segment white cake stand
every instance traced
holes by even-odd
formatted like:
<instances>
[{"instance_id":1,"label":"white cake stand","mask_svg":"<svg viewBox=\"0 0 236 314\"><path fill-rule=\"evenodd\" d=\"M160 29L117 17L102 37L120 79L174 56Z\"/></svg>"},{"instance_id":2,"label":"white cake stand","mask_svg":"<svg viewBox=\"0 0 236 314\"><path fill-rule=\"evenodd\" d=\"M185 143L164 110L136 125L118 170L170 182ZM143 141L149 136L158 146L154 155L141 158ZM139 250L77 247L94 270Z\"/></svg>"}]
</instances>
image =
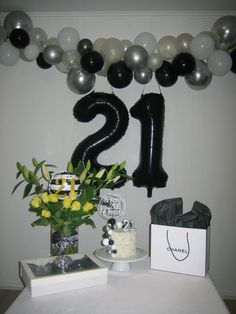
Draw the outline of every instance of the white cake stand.
<instances>
[{"instance_id":1,"label":"white cake stand","mask_svg":"<svg viewBox=\"0 0 236 314\"><path fill-rule=\"evenodd\" d=\"M107 252L107 248L105 247L98 249L95 252L95 256L101 259L102 260L107 261L112 263L111 269L114 271L130 271L131 267L131 263L139 261L144 259L148 256L147 252L139 248L136 248L136 254L132 256L129 258L121 258L113 257Z\"/></svg>"}]
</instances>

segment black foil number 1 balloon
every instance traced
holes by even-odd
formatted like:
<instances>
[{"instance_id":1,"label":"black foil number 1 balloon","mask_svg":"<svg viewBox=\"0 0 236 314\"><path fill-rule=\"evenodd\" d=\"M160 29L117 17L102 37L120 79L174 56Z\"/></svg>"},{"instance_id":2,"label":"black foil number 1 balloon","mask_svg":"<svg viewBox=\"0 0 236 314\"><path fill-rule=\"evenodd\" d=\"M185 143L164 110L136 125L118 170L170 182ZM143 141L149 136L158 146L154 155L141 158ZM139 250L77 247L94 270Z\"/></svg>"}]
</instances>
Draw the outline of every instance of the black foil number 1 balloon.
<instances>
[{"instance_id":1,"label":"black foil number 1 balloon","mask_svg":"<svg viewBox=\"0 0 236 314\"><path fill-rule=\"evenodd\" d=\"M151 94L146 94L141 97L130 110L131 116L139 120L141 124L141 144L139 165L133 173L133 182L135 186L139 187L143 186L147 188L147 196L151 198L153 187L165 187L168 177L162 166L162 153L163 135L164 123L165 105L163 95L155 93L149 93Z\"/></svg>"},{"instance_id":2,"label":"black foil number 1 balloon","mask_svg":"<svg viewBox=\"0 0 236 314\"><path fill-rule=\"evenodd\" d=\"M85 164L87 160L90 160L92 167L96 169L103 167L108 169L112 166L101 165L97 160L98 156L101 152L110 148L121 139L127 130L129 119L129 114L125 105L118 97L113 94L99 93L92 92L78 101L74 107L73 113L76 119L81 122L88 122L94 119L99 114L104 115L106 119L105 124L96 132L90 135L81 142L78 145L74 151L71 160L73 165L76 166L80 160ZM119 182L119 180L115 187L119 187L125 183L125 181Z\"/></svg>"}]
</instances>

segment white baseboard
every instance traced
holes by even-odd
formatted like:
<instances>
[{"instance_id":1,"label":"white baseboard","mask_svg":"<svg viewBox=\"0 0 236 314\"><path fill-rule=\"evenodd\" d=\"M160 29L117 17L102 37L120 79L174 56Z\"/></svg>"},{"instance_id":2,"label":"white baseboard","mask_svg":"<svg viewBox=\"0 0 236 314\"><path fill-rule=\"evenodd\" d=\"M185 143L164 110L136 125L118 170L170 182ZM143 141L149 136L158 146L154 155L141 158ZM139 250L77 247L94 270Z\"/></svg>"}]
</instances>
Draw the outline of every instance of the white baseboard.
<instances>
[{"instance_id":1,"label":"white baseboard","mask_svg":"<svg viewBox=\"0 0 236 314\"><path fill-rule=\"evenodd\" d=\"M17 290L22 290L24 287L24 285L18 282L1 282L0 285L0 289Z\"/></svg>"},{"instance_id":2,"label":"white baseboard","mask_svg":"<svg viewBox=\"0 0 236 314\"><path fill-rule=\"evenodd\" d=\"M228 300L226 299L232 300L236 300L236 291L219 291L220 294L222 298Z\"/></svg>"}]
</instances>

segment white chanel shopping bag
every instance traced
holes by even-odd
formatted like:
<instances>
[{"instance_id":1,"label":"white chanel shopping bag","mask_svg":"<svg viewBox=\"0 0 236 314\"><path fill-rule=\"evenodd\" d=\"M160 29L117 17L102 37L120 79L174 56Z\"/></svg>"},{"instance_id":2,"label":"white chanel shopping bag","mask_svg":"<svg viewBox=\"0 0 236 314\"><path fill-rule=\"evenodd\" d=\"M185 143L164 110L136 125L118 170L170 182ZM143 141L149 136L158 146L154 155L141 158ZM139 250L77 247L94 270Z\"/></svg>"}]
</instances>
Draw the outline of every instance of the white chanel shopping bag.
<instances>
[{"instance_id":1,"label":"white chanel shopping bag","mask_svg":"<svg viewBox=\"0 0 236 314\"><path fill-rule=\"evenodd\" d=\"M198 229L177 227L151 224L151 268L161 270L186 274L205 277L207 274L209 266L209 252L210 230L209 229Z\"/></svg>"}]
</instances>

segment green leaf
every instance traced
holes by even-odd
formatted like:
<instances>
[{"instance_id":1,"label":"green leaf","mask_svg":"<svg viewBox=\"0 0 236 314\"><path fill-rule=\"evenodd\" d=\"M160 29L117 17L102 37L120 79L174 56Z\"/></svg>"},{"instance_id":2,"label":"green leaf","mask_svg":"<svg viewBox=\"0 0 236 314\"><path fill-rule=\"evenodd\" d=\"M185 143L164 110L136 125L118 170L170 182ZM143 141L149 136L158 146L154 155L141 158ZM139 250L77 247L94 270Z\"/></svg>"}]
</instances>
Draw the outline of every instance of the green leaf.
<instances>
[{"instance_id":1,"label":"green leaf","mask_svg":"<svg viewBox=\"0 0 236 314\"><path fill-rule=\"evenodd\" d=\"M21 171L22 171L22 166L19 161L18 163L17 161L16 165L18 170Z\"/></svg>"},{"instance_id":2,"label":"green leaf","mask_svg":"<svg viewBox=\"0 0 236 314\"><path fill-rule=\"evenodd\" d=\"M107 180L109 181L112 177L114 172L115 171L111 168L107 174L106 179Z\"/></svg>"},{"instance_id":3,"label":"green leaf","mask_svg":"<svg viewBox=\"0 0 236 314\"><path fill-rule=\"evenodd\" d=\"M82 172L79 177L80 183L83 183L86 178L87 173L87 169L85 168Z\"/></svg>"},{"instance_id":4,"label":"green leaf","mask_svg":"<svg viewBox=\"0 0 236 314\"><path fill-rule=\"evenodd\" d=\"M28 196L32 189L33 185L30 183L28 183L25 188L24 190L23 197L24 198Z\"/></svg>"},{"instance_id":5,"label":"green leaf","mask_svg":"<svg viewBox=\"0 0 236 314\"><path fill-rule=\"evenodd\" d=\"M16 179L18 179L22 173L21 171L18 171L16 175Z\"/></svg>"},{"instance_id":6,"label":"green leaf","mask_svg":"<svg viewBox=\"0 0 236 314\"><path fill-rule=\"evenodd\" d=\"M37 167L39 163L36 158L32 158L32 162L35 168L36 167Z\"/></svg>"},{"instance_id":7,"label":"green leaf","mask_svg":"<svg viewBox=\"0 0 236 314\"><path fill-rule=\"evenodd\" d=\"M25 180L28 181L29 177L29 172L28 168L24 165L22 168L22 174Z\"/></svg>"},{"instance_id":8,"label":"green leaf","mask_svg":"<svg viewBox=\"0 0 236 314\"><path fill-rule=\"evenodd\" d=\"M12 194L13 194L20 185L24 182L25 182L25 180L21 180L23 181L18 182L13 189Z\"/></svg>"},{"instance_id":9,"label":"green leaf","mask_svg":"<svg viewBox=\"0 0 236 314\"><path fill-rule=\"evenodd\" d=\"M35 172L29 171L29 180L31 183L38 184L39 182L37 176L33 173Z\"/></svg>"},{"instance_id":10,"label":"green leaf","mask_svg":"<svg viewBox=\"0 0 236 314\"><path fill-rule=\"evenodd\" d=\"M101 168L97 174L96 173L95 178L97 178L101 179L104 174L106 171L106 169L105 168Z\"/></svg>"},{"instance_id":11,"label":"green leaf","mask_svg":"<svg viewBox=\"0 0 236 314\"><path fill-rule=\"evenodd\" d=\"M124 169L126 165L126 161L123 161L119 166L120 171L121 170Z\"/></svg>"},{"instance_id":12,"label":"green leaf","mask_svg":"<svg viewBox=\"0 0 236 314\"><path fill-rule=\"evenodd\" d=\"M32 223L30 224L34 227L35 226L39 226L42 225L42 219L40 218L38 219Z\"/></svg>"},{"instance_id":13,"label":"green leaf","mask_svg":"<svg viewBox=\"0 0 236 314\"><path fill-rule=\"evenodd\" d=\"M84 168L82 163L80 160L78 164L74 169L74 172L72 173L79 175L81 174Z\"/></svg>"},{"instance_id":14,"label":"green leaf","mask_svg":"<svg viewBox=\"0 0 236 314\"><path fill-rule=\"evenodd\" d=\"M49 182L51 178L50 175L50 174L44 162L41 166L41 168L42 174L45 180Z\"/></svg>"},{"instance_id":15,"label":"green leaf","mask_svg":"<svg viewBox=\"0 0 236 314\"><path fill-rule=\"evenodd\" d=\"M39 170L40 169L41 169L42 164L45 163L45 159L44 161L39 162L37 166L35 167L34 174L36 175Z\"/></svg>"},{"instance_id":16,"label":"green leaf","mask_svg":"<svg viewBox=\"0 0 236 314\"><path fill-rule=\"evenodd\" d=\"M84 223L87 225L90 225L94 228L96 228L96 226L92 219L91 219L87 217L84 219Z\"/></svg>"},{"instance_id":17,"label":"green leaf","mask_svg":"<svg viewBox=\"0 0 236 314\"><path fill-rule=\"evenodd\" d=\"M89 171L91 167L91 163L90 160L87 160L86 167L87 171Z\"/></svg>"},{"instance_id":18,"label":"green leaf","mask_svg":"<svg viewBox=\"0 0 236 314\"><path fill-rule=\"evenodd\" d=\"M120 176L117 176L112 180L115 184L120 178Z\"/></svg>"},{"instance_id":19,"label":"green leaf","mask_svg":"<svg viewBox=\"0 0 236 314\"><path fill-rule=\"evenodd\" d=\"M73 165L71 161L69 161L67 165L67 171L71 173L73 173L74 169L73 170Z\"/></svg>"}]
</instances>

